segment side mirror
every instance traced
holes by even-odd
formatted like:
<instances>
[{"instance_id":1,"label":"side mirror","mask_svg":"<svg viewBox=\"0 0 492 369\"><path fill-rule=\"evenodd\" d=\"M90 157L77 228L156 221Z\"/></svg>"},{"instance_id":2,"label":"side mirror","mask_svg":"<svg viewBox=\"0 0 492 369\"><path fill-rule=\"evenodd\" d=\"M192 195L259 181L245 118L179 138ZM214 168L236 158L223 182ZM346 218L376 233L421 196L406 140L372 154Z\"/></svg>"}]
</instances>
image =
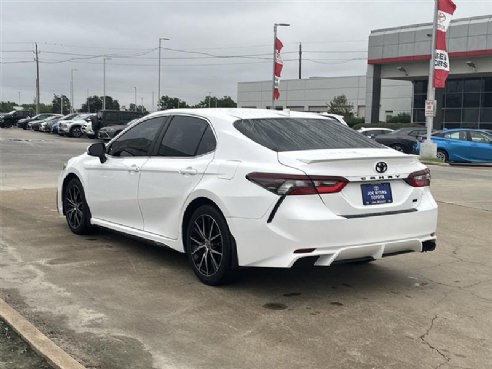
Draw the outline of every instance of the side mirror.
<instances>
[{"instance_id":1,"label":"side mirror","mask_svg":"<svg viewBox=\"0 0 492 369\"><path fill-rule=\"evenodd\" d=\"M107 160L106 155L106 148L104 143L100 142L101 143L95 143L89 146L87 152L88 155L96 157L99 157L101 163L103 163Z\"/></svg>"}]
</instances>

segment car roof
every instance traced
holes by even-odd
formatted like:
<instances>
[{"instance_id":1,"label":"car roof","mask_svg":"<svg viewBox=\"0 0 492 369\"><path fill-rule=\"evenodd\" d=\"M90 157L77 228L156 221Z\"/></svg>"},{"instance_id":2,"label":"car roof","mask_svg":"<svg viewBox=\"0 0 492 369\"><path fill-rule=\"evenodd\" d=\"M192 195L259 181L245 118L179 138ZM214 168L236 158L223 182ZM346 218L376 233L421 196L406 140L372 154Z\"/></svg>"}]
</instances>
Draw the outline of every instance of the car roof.
<instances>
[{"instance_id":1,"label":"car roof","mask_svg":"<svg viewBox=\"0 0 492 369\"><path fill-rule=\"evenodd\" d=\"M174 109L162 111L150 114L146 118L154 116L170 115L175 114L184 114L195 115L207 118L217 118L232 122L242 119L255 119L278 118L303 118L322 119L333 120L315 113L309 112L301 112L285 110L254 109L246 108L199 108L195 109L191 108L189 109Z\"/></svg>"}]
</instances>

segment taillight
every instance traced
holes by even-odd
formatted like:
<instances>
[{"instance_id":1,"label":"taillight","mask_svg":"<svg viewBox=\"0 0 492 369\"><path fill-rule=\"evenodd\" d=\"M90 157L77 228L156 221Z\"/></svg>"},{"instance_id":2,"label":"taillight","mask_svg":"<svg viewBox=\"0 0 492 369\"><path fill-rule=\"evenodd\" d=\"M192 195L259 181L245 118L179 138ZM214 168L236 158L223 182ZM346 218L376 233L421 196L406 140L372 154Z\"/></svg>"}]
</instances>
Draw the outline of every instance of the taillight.
<instances>
[{"instance_id":1,"label":"taillight","mask_svg":"<svg viewBox=\"0 0 492 369\"><path fill-rule=\"evenodd\" d=\"M427 167L427 169L411 173L405 180L408 184L414 187L421 187L430 186L431 176L430 171Z\"/></svg>"},{"instance_id":2,"label":"taillight","mask_svg":"<svg viewBox=\"0 0 492 369\"><path fill-rule=\"evenodd\" d=\"M247 175L246 178L256 184L278 195L305 195L318 194L335 193L339 192L344 188L348 181L344 177L317 176L297 175L273 173L261 173L255 172Z\"/></svg>"}]
</instances>

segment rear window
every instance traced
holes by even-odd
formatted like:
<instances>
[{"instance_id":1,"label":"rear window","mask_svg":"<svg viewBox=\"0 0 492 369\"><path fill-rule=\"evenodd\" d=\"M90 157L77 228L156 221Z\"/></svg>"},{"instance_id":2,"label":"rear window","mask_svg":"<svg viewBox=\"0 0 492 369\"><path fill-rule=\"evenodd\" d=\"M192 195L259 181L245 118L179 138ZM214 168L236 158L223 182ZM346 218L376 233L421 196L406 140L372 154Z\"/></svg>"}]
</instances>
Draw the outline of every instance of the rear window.
<instances>
[{"instance_id":1,"label":"rear window","mask_svg":"<svg viewBox=\"0 0 492 369\"><path fill-rule=\"evenodd\" d=\"M344 125L330 119L296 118L269 118L265 119L251 119L239 120L234 123L235 128L243 134L255 142L276 152L309 150L330 149L363 148L380 148L386 147Z\"/></svg>"}]
</instances>

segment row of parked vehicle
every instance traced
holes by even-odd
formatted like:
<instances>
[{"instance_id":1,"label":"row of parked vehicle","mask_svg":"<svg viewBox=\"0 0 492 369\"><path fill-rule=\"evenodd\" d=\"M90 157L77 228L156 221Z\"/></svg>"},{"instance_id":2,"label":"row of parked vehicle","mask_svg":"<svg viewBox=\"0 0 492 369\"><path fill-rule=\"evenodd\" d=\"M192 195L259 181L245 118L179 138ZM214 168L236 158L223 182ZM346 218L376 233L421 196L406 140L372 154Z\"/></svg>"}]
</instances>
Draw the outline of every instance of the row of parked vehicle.
<instances>
[{"instance_id":1,"label":"row of parked vehicle","mask_svg":"<svg viewBox=\"0 0 492 369\"><path fill-rule=\"evenodd\" d=\"M30 116L27 111L13 111L0 117L0 127L5 128L16 126L25 130L30 130L57 134L77 138L85 135L90 138L100 138L106 140L111 139L119 133L131 122L143 116L142 112L133 112L110 110L102 110L97 113L74 113L66 115L51 113L44 113Z\"/></svg>"}]
</instances>

